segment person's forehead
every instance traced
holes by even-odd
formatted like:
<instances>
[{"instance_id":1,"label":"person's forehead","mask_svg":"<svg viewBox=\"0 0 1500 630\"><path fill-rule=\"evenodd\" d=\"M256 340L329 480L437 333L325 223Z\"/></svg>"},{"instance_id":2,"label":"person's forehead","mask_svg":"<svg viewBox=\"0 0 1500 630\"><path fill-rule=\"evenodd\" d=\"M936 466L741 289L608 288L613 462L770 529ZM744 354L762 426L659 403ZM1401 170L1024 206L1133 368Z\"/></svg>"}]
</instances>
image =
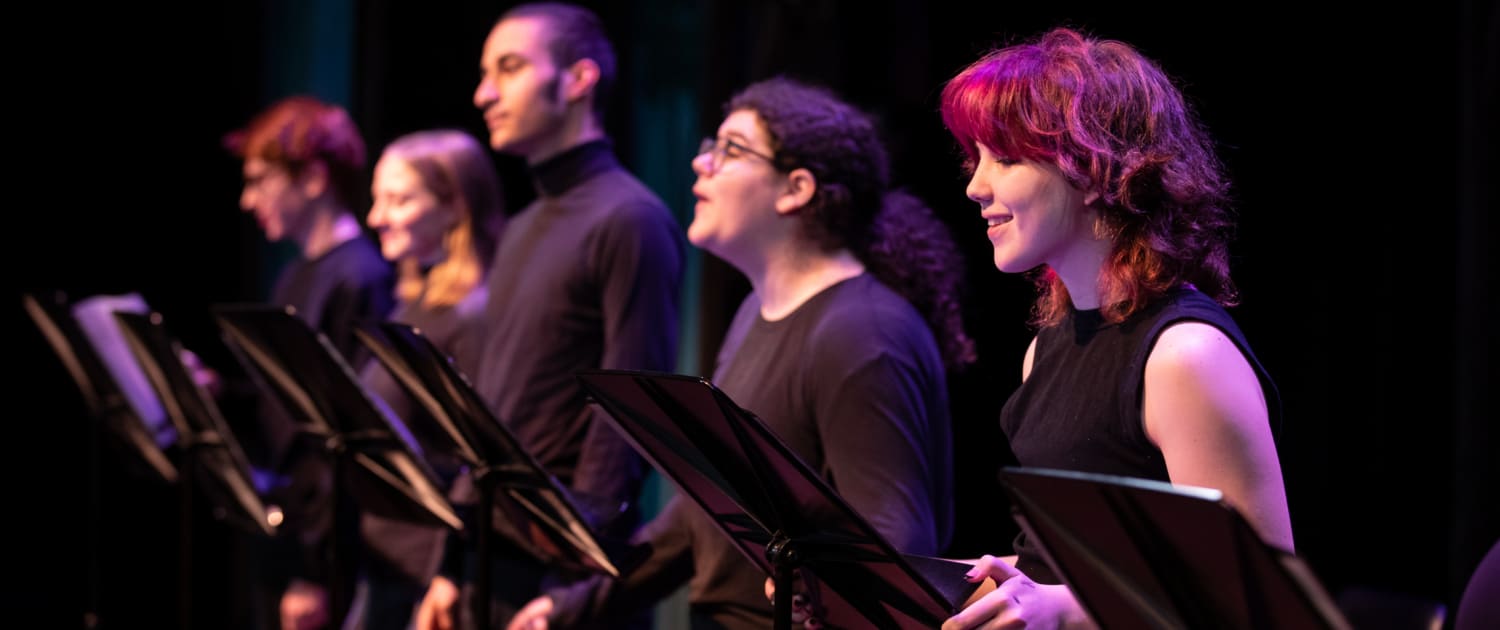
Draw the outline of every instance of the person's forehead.
<instances>
[{"instance_id":1,"label":"person's forehead","mask_svg":"<svg viewBox=\"0 0 1500 630\"><path fill-rule=\"evenodd\" d=\"M408 178L416 175L416 171L407 160L400 157L387 155L382 157L377 163L374 170L377 175L382 178Z\"/></svg>"},{"instance_id":2,"label":"person's forehead","mask_svg":"<svg viewBox=\"0 0 1500 630\"><path fill-rule=\"evenodd\" d=\"M252 174L260 174L265 173L271 170L273 166L270 162L258 157L249 157L244 160L242 168L245 173Z\"/></svg>"},{"instance_id":3,"label":"person's forehead","mask_svg":"<svg viewBox=\"0 0 1500 630\"><path fill-rule=\"evenodd\" d=\"M544 18L528 16L509 18L501 21L491 32L486 42L485 49L486 61L493 61L508 55L520 56L534 62L548 59L547 47L550 42L550 35L547 22Z\"/></svg>"},{"instance_id":4,"label":"person's forehead","mask_svg":"<svg viewBox=\"0 0 1500 630\"><path fill-rule=\"evenodd\" d=\"M759 115L751 109L739 109L730 113L721 124L720 129L724 135L752 141L763 141L766 137Z\"/></svg>"}]
</instances>

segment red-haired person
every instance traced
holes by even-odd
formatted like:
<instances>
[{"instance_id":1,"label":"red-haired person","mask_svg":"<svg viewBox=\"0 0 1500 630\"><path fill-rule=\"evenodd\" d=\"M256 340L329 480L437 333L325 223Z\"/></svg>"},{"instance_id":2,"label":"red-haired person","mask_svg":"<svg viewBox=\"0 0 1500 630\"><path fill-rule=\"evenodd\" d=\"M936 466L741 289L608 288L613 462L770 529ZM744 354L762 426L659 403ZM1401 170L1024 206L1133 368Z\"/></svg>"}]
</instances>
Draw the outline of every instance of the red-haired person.
<instances>
[{"instance_id":1,"label":"red-haired person","mask_svg":"<svg viewBox=\"0 0 1500 630\"><path fill-rule=\"evenodd\" d=\"M223 140L227 148L242 160L243 186L239 206L254 215L268 241L291 241L299 255L279 271L268 304L291 307L316 330L327 336L341 355L356 361L364 355L353 331L364 322L384 320L394 304L392 268L365 234L353 208L365 183L366 148L359 131L345 109L307 96L292 96L276 102ZM321 561L327 544L340 544L339 558L352 558L354 536L331 536L332 511L328 509L326 465L307 440L297 440L295 424L274 406L262 403L256 415L261 431L245 441L253 463L276 473L267 492L269 501L283 506L286 516L283 531L271 548L254 552L257 571L252 608L256 617L278 618L277 599L288 588L293 592L322 591L331 579L352 580L352 563L330 568ZM262 618L262 626L276 623ZM347 598L335 607L347 607Z\"/></svg>"},{"instance_id":2,"label":"red-haired person","mask_svg":"<svg viewBox=\"0 0 1500 630\"><path fill-rule=\"evenodd\" d=\"M996 267L1006 273L1034 273L1039 290L1033 324L1038 331L1022 362L1022 383L1003 407L1001 425L1021 465L1151 479L1218 489L1269 544L1291 551L1294 544L1272 427L1280 419L1276 388L1224 307L1236 303L1227 247L1232 224L1227 181L1208 134L1164 71L1129 45L1058 28L1032 41L991 52L950 79L942 94L942 118L966 155L971 178L966 191L985 220ZM943 628L1086 627L1094 623L1023 536L1016 543L1017 558L983 557L969 576L999 584L944 624Z\"/></svg>"}]
</instances>

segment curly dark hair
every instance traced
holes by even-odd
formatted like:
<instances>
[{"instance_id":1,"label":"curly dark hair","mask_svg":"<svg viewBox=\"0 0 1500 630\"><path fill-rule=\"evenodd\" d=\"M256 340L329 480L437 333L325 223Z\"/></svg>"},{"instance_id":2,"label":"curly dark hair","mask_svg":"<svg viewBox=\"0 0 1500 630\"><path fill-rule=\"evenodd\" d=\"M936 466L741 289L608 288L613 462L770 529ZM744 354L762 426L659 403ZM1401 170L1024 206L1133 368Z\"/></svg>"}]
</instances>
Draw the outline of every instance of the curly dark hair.
<instances>
[{"instance_id":1,"label":"curly dark hair","mask_svg":"<svg viewBox=\"0 0 1500 630\"><path fill-rule=\"evenodd\" d=\"M799 213L804 238L826 251L848 248L877 279L907 299L922 314L938 340L947 368L958 370L976 360L974 344L963 329L961 304L962 262L948 229L922 201L907 193L889 190L889 158L872 119L826 90L781 76L752 84L731 98L725 106L725 114L743 110L755 113L770 139L776 169L786 172L806 168L818 182L813 197Z\"/></svg>"},{"instance_id":2,"label":"curly dark hair","mask_svg":"<svg viewBox=\"0 0 1500 630\"><path fill-rule=\"evenodd\" d=\"M1237 293L1229 274L1228 243L1234 229L1227 180L1208 134L1180 92L1160 67L1123 42L1088 38L1073 30L1057 27L1031 42L996 50L973 63L948 82L942 94L942 118L972 163L977 159L977 143L1014 158L1054 163L1074 187L1099 194L1098 210L1112 249L1101 274L1102 312L1107 321L1119 322L1176 286L1189 283L1227 307L1236 303ZM1065 287L1053 271L1045 268L1037 277L1040 292L1034 323L1043 326L1059 323L1071 303Z\"/></svg>"}]
</instances>

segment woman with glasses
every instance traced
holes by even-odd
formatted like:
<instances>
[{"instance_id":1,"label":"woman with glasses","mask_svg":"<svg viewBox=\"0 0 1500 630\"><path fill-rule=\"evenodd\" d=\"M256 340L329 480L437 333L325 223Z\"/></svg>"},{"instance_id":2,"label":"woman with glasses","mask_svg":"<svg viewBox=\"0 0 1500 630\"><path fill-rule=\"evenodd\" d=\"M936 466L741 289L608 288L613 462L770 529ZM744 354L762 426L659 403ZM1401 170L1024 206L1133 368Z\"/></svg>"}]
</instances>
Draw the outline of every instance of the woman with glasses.
<instances>
[{"instance_id":1,"label":"woman with glasses","mask_svg":"<svg viewBox=\"0 0 1500 630\"><path fill-rule=\"evenodd\" d=\"M897 549L930 556L944 550L952 530L952 449L945 372L973 361L972 344L962 330L958 300L959 262L946 228L915 198L888 190L888 159L871 120L827 91L779 78L752 84L730 100L716 137L706 141L692 165L697 177L695 217L687 232L690 241L729 262L748 277L752 290L735 317L718 356L713 381L736 402L765 421L803 460L816 470ZM696 506L678 496L633 538L651 551L646 561L617 580L599 577L548 591L516 616L510 628L595 627L650 605L689 582L693 627L761 629L772 626L772 608L764 593L766 578Z\"/></svg>"}]
</instances>

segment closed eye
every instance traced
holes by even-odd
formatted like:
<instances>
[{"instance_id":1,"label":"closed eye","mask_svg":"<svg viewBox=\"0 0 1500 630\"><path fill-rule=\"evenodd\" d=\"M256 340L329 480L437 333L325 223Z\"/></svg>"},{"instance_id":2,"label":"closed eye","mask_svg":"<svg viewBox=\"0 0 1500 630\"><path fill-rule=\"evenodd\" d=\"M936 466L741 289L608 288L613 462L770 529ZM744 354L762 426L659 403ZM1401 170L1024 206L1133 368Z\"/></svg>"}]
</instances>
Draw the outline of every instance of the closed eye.
<instances>
[{"instance_id":1,"label":"closed eye","mask_svg":"<svg viewBox=\"0 0 1500 630\"><path fill-rule=\"evenodd\" d=\"M725 155L735 158L743 157L748 154L753 153L752 150L732 140L725 139L724 142L724 151Z\"/></svg>"}]
</instances>

